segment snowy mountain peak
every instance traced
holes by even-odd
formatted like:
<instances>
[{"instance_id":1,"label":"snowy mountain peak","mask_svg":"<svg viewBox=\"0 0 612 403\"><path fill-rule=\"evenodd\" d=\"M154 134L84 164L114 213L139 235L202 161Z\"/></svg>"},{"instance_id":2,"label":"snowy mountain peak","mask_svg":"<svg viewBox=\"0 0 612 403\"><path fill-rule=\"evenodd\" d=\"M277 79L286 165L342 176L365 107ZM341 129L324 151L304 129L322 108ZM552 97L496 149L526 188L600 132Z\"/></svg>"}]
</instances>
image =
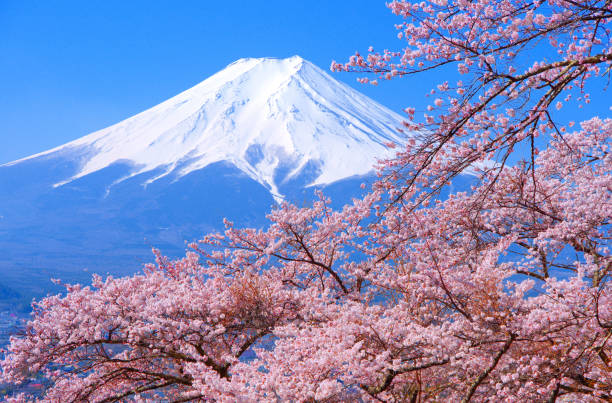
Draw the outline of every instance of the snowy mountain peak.
<instances>
[{"instance_id":1,"label":"snowy mountain peak","mask_svg":"<svg viewBox=\"0 0 612 403\"><path fill-rule=\"evenodd\" d=\"M252 178L268 188L277 199L281 197L278 186L308 171L308 185L321 185L369 172L377 160L392 155L386 144L404 142L406 135L397 131L401 126L402 117L333 78L316 66L298 56L284 59L268 58L247 58L238 60L199 84L160 104L121 122L51 150L26 158L30 159L61 152L79 161L80 171L56 185L56 187L105 168L117 162L128 162L133 168L129 177L154 170L162 173L147 181L151 182L171 173L180 177L219 161L229 162Z\"/></svg>"},{"instance_id":2,"label":"snowy mountain peak","mask_svg":"<svg viewBox=\"0 0 612 403\"><path fill-rule=\"evenodd\" d=\"M251 57L241 58L229 64L227 67L240 64L252 62L255 63L267 63L291 65L300 65L307 61L298 55L296 55L286 58L271 57L253 58Z\"/></svg>"}]
</instances>

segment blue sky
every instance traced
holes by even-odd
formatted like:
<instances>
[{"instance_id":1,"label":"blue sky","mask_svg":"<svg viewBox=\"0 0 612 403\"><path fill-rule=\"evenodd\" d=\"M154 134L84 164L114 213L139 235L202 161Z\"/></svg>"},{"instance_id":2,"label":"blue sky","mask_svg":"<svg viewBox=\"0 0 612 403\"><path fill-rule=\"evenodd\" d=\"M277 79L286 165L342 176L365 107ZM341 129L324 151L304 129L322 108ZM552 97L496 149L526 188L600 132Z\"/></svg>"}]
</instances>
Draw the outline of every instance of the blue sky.
<instances>
[{"instance_id":1,"label":"blue sky","mask_svg":"<svg viewBox=\"0 0 612 403\"><path fill-rule=\"evenodd\" d=\"M356 0L349 2L315 0L303 1L134 1L24 1L1 0L0 5L0 106L0 164L48 149L110 125L150 107L198 83L240 57L286 57L298 54L327 70L332 60L345 61L356 50L365 51L369 45L393 48L400 46L394 26L400 20L387 9L383 0ZM421 98L429 85L401 82L376 87L355 83L356 75L334 73L335 78L344 81L396 111L400 111L415 98Z\"/></svg>"}]
</instances>

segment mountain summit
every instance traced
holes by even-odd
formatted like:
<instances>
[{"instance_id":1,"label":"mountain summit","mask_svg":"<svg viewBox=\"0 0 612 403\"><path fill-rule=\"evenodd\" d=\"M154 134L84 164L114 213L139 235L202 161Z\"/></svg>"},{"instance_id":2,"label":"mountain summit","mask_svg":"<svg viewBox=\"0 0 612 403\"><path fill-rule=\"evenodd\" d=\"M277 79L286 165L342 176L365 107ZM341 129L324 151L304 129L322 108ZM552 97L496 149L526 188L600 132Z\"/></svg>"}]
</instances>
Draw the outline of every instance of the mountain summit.
<instances>
[{"instance_id":1,"label":"mountain summit","mask_svg":"<svg viewBox=\"0 0 612 403\"><path fill-rule=\"evenodd\" d=\"M282 196L279 186L300 176L305 185L326 185L348 177L365 174L370 171L377 160L391 155L386 143L403 143L405 135L400 132L402 117L333 78L316 66L298 56L285 59L265 58L248 58L238 60L199 84L160 104L121 122L45 152L6 165L12 165L30 159L57 154L79 162L77 171L53 185L60 186L118 163L130 164L132 169L112 184L149 172L156 173L147 177L146 185L168 175L178 178L220 161L228 162L268 189L277 200Z\"/></svg>"}]
</instances>

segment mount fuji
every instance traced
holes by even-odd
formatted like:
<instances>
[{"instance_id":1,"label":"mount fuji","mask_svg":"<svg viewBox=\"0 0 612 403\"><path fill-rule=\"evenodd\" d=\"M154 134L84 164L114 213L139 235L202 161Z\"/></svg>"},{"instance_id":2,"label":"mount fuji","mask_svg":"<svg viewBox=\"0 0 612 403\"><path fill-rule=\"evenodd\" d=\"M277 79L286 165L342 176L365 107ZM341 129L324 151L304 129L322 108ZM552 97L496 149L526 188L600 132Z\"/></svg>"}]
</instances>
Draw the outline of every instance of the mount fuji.
<instances>
[{"instance_id":1,"label":"mount fuji","mask_svg":"<svg viewBox=\"0 0 612 403\"><path fill-rule=\"evenodd\" d=\"M7 164L11 166L29 160L62 155L79 164L78 171L53 186L57 187L121 162L131 165L130 173L116 182L156 170L160 172L144 181L146 185L172 173L179 178L219 161L226 161L265 187L278 199L284 198L278 187L306 171L311 172L308 185L326 185L348 177L368 173L378 159L390 156L387 143L401 143L401 117L347 86L338 82L314 65L298 56L285 59L255 58L241 59L194 87L152 108L119 123L53 149Z\"/></svg>"},{"instance_id":2,"label":"mount fuji","mask_svg":"<svg viewBox=\"0 0 612 403\"><path fill-rule=\"evenodd\" d=\"M240 59L199 84L164 102L121 122L50 150L0 166L0 247L4 251L0 271L0 302L38 296L51 290L49 277L58 277L68 281L87 281L92 272L118 274L132 273L151 260L150 247L157 247L168 255L180 255L184 249L184 240L192 240L211 230L220 229L223 216L241 225L263 226L270 206L283 200L309 204L314 189L322 188L339 204L361 193L359 184L369 179L376 160L393 155L389 143L400 144L414 133L401 131L402 117L333 78L308 61L296 56L286 59L262 58Z\"/></svg>"}]
</instances>

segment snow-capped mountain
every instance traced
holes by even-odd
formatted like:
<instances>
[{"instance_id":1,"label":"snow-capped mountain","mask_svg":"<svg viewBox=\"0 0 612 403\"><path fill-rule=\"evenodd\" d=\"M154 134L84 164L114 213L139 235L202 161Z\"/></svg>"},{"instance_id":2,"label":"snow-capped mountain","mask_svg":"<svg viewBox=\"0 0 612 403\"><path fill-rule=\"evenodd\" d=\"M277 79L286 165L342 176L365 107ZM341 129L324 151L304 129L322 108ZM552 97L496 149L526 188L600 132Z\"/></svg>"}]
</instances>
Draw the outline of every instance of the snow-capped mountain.
<instances>
[{"instance_id":1,"label":"snow-capped mountain","mask_svg":"<svg viewBox=\"0 0 612 403\"><path fill-rule=\"evenodd\" d=\"M117 162L129 162L133 169L118 181L157 169L158 174L148 179L147 184L172 173L180 177L220 161L227 161L268 189L277 198L281 196L279 185L310 169L310 185L326 185L351 176L367 174L378 159L389 156L388 143L401 143L404 137L398 130L401 126L401 117L346 85L335 80L316 66L298 56L285 59L263 58L240 59L194 87L158 105L124 121L48 151L9 164L17 164L25 160L61 153L79 162L78 171L54 185L59 186L108 167Z\"/></svg>"},{"instance_id":2,"label":"snow-capped mountain","mask_svg":"<svg viewBox=\"0 0 612 403\"><path fill-rule=\"evenodd\" d=\"M238 225L263 226L269 208L284 197L301 205L310 203L314 189L321 188L339 204L361 193L360 182L368 181L375 161L393 154L386 144L403 142L410 133L400 132L402 117L338 81L311 63L296 56L285 59L241 59L192 88L131 118L50 150L0 166L0 249L4 252L0 267L0 304L18 300L15 291L25 300L42 295L52 289L48 278L54 277L69 281L89 282L91 272L118 274L133 273L152 260L151 247L157 247L169 255L183 255L184 241L197 239L204 233L222 228L222 218L227 217Z\"/></svg>"}]
</instances>

